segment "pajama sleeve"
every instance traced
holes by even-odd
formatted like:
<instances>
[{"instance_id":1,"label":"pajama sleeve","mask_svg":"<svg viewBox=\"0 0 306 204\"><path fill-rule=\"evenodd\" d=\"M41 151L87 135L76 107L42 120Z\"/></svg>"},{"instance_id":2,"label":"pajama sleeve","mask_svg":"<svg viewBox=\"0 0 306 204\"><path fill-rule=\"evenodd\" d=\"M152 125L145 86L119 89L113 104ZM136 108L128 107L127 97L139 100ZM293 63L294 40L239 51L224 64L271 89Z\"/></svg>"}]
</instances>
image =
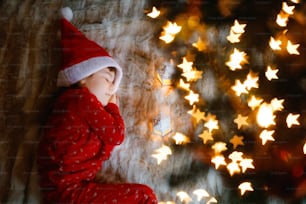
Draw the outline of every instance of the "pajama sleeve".
<instances>
[{"instance_id":1,"label":"pajama sleeve","mask_svg":"<svg viewBox=\"0 0 306 204\"><path fill-rule=\"evenodd\" d=\"M95 134L107 145L117 145L121 144L124 138L124 122L120 114L118 106L116 104L110 103L107 106L103 107L101 103L98 101L94 95L90 95L89 98L81 96L78 104L81 116L83 117L89 126L91 131Z\"/></svg>"}]
</instances>

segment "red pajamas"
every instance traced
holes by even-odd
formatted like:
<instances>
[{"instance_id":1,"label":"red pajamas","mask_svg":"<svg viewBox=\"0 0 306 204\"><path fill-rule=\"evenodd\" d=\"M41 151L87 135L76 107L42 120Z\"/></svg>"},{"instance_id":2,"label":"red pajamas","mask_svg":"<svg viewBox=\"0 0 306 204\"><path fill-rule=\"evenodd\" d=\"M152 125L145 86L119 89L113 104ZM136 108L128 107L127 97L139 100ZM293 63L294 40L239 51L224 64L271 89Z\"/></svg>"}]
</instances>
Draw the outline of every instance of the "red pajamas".
<instances>
[{"instance_id":1,"label":"red pajamas","mask_svg":"<svg viewBox=\"0 0 306 204\"><path fill-rule=\"evenodd\" d=\"M157 203L154 192L147 186L139 184L101 184L94 181L96 174L102 167L102 163L109 158L111 152L114 146L121 144L124 138L124 123L116 104L109 103L105 108L87 88L83 87L66 90L58 99L55 104L50 118L44 128L43 135L38 148L38 168L40 176L40 184L44 197L44 203L117 203L121 204L152 203Z\"/></svg>"}]
</instances>

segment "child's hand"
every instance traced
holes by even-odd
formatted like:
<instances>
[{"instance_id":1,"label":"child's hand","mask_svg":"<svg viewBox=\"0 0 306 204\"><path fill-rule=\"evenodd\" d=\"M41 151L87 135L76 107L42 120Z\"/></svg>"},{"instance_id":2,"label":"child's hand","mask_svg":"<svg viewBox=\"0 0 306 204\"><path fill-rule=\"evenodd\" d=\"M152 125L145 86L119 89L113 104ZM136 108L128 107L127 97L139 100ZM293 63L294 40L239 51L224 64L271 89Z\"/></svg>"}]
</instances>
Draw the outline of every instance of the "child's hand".
<instances>
[{"instance_id":1,"label":"child's hand","mask_svg":"<svg viewBox=\"0 0 306 204\"><path fill-rule=\"evenodd\" d=\"M117 104L115 105L119 106L119 97L115 94L114 93L111 97L109 102L112 103Z\"/></svg>"}]
</instances>

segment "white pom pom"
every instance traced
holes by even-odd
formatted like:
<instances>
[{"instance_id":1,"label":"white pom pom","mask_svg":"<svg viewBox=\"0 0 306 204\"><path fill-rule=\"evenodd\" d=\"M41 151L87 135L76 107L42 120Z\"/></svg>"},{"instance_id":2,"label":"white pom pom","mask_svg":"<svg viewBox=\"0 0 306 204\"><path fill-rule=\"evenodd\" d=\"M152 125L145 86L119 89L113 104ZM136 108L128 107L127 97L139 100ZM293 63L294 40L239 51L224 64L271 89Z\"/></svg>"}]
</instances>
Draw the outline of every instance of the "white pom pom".
<instances>
[{"instance_id":1,"label":"white pom pom","mask_svg":"<svg viewBox=\"0 0 306 204\"><path fill-rule=\"evenodd\" d=\"M66 20L71 21L73 18L73 13L70 7L63 7L65 8L61 8L61 13L63 18L64 17Z\"/></svg>"}]
</instances>

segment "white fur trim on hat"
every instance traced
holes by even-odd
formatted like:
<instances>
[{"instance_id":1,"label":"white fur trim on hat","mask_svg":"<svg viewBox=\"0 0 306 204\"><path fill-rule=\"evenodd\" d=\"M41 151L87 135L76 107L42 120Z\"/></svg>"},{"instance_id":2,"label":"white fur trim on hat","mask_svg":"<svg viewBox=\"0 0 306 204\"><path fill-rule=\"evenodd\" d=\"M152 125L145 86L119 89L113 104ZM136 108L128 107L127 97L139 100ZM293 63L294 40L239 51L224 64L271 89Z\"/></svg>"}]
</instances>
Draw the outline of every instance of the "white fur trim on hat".
<instances>
[{"instance_id":1,"label":"white fur trim on hat","mask_svg":"<svg viewBox=\"0 0 306 204\"><path fill-rule=\"evenodd\" d=\"M115 93L118 88L122 77L122 69L119 65L115 60L108 56L105 56L101 57L94 57L71 66L71 67L66 68L58 73L57 84L57 86L61 87L62 86L67 87L81 80L102 69L109 67L114 67L116 70L115 80L114 84L115 86L114 91Z\"/></svg>"},{"instance_id":2,"label":"white fur trim on hat","mask_svg":"<svg viewBox=\"0 0 306 204\"><path fill-rule=\"evenodd\" d=\"M73 13L70 7L63 7L65 8L61 8L61 13L62 17L66 19L66 20L70 22L73 18Z\"/></svg>"}]
</instances>

